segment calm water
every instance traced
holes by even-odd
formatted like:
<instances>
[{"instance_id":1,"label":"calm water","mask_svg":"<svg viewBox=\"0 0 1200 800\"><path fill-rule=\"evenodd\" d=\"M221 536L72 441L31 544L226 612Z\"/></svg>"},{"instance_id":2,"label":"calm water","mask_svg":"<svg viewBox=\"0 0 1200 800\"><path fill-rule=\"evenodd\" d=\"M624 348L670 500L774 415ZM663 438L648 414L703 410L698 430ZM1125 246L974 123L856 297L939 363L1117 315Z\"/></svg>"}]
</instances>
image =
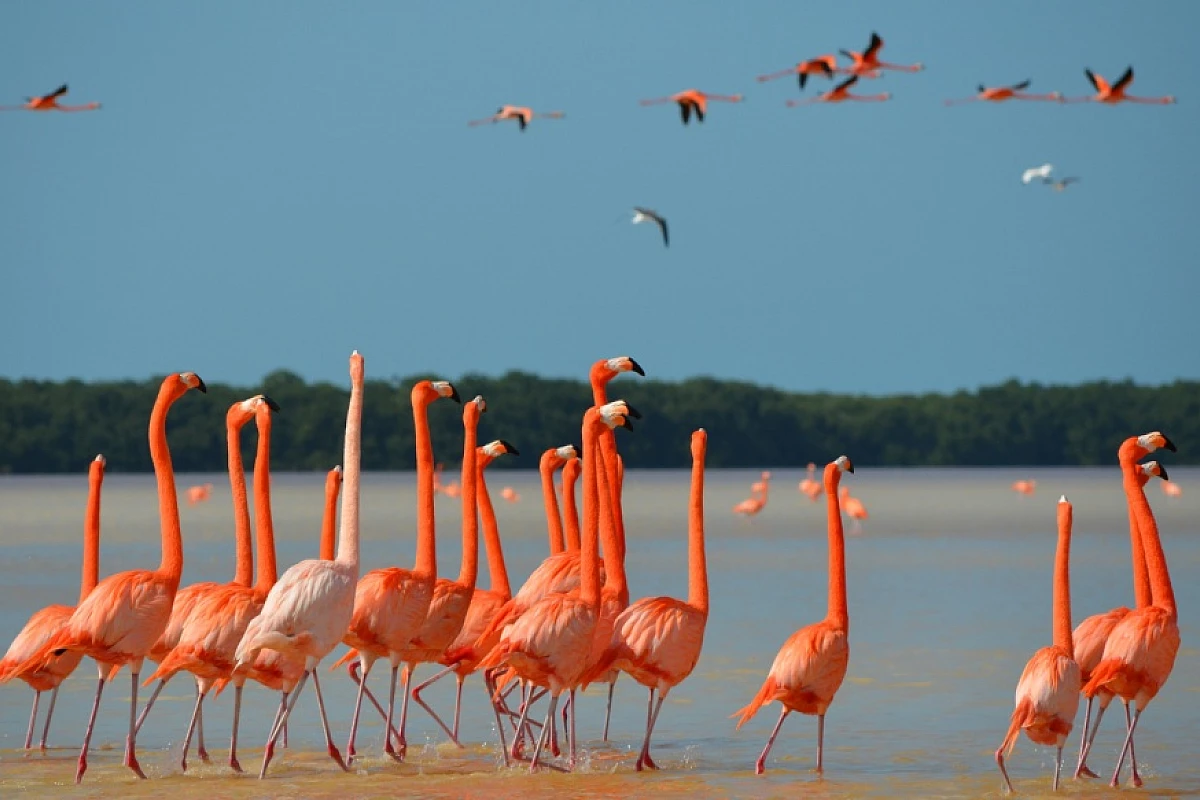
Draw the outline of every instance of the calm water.
<instances>
[{"instance_id":1,"label":"calm water","mask_svg":"<svg viewBox=\"0 0 1200 800\"><path fill-rule=\"evenodd\" d=\"M70 783L96 677L87 661L62 688L47 756L21 753L32 693L19 681L0 687L0 794L67 796L280 797L464 796L963 797L998 796L1001 782L991 756L1007 726L1016 682L1029 655L1049 642L1056 500L1064 491L1076 507L1072 569L1074 620L1131 601L1128 524L1116 467L1100 469L993 470L863 469L844 480L871 512L859 535L847 538L852 653L848 676L826 720L826 779L814 775L815 718L791 714L761 778L752 766L779 712L774 704L736 733L729 715L752 698L780 645L791 632L824 616L827 586L824 502L811 503L795 489L803 471L774 470L770 503L756 519L736 518L729 509L745 496L758 471L711 471L706 498L712 612L700 665L664 706L656 731L657 775L632 771L645 720L645 691L624 676L617 686L610 744L599 742L604 696L595 690L580 699L579 730L588 763L573 776L499 769L491 717L477 676L467 681L462 722L466 751L449 746L420 708L409 719L410 761L397 765L381 755L382 722L364 711L359 748L368 758L346 777L325 757L313 698L307 689L293 719L291 748L273 763L267 783L217 766L226 754L232 692L206 704L207 743L216 763L179 772L179 747L192 704L192 683L181 674L168 686L139 737L141 763L152 779L141 783L119 765L128 712L128 672L106 690L87 776L81 788ZM1200 608L1200 470L1169 467L1186 495L1167 499L1155 481L1146 489L1160 525L1178 596L1183 642L1173 676L1143 718L1137 745L1148 790L1155 796L1200 796L1194 736L1200 711ZM36 607L76 600L86 477L0 477L0 639L9 642ZM631 472L624 483L631 595L686 595L686 472ZM154 567L160 558L153 477L117 475L105 479L100 572ZM413 475L366 475L362 499L364 569L413 562ZM232 527L227 480L221 475L183 475L179 487L211 480L217 486L209 502L181 508L185 542L185 583L232 577ZM545 526L536 474L494 472L489 474L512 580L517 585L546 554ZM280 474L272 482L280 568L317 553L323 474ZM241 761L253 774L278 696L248 686L243 709ZM1052 753L1022 739L1009 765L1021 795L1048 795ZM442 574L458 574L459 501L438 497L439 555ZM353 686L341 671L321 676L339 748L348 733ZM1091 764L1110 773L1122 733L1115 720L1101 731ZM1067 780L1063 794L1074 797L1110 796L1105 783L1078 784ZM1038 479L1037 495L1017 496L1007 487L1020 476ZM451 709L452 681L426 695L436 708ZM498 499L504 484L521 492L518 504ZM384 670L376 669L373 686L382 688Z\"/></svg>"}]
</instances>

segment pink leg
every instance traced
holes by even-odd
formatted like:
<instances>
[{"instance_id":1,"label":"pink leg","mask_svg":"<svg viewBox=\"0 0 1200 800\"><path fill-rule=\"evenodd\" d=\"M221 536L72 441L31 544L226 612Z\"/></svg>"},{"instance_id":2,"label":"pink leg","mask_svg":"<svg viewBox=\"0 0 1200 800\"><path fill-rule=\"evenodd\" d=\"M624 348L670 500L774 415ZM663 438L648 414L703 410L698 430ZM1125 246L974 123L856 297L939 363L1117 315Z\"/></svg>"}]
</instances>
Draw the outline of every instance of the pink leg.
<instances>
[{"instance_id":1,"label":"pink leg","mask_svg":"<svg viewBox=\"0 0 1200 800\"><path fill-rule=\"evenodd\" d=\"M1073 776L1075 780L1078 780L1081 774L1085 774L1092 778L1097 776L1088 768L1084 762L1088 740L1088 732L1094 697L1089 697L1086 702L1085 715L1080 735L1080 746L1076 770Z\"/></svg>"},{"instance_id":2,"label":"pink leg","mask_svg":"<svg viewBox=\"0 0 1200 800\"><path fill-rule=\"evenodd\" d=\"M87 755L102 694L105 683L105 678L99 678L93 706L85 733L85 738L78 761L75 783L79 785L88 766Z\"/></svg>"},{"instance_id":3,"label":"pink leg","mask_svg":"<svg viewBox=\"0 0 1200 800\"><path fill-rule=\"evenodd\" d=\"M396 665L392 667L391 674L389 696L389 702L385 724L385 742L384 749L385 753L397 760L401 760L404 755L398 755L392 744L392 736L394 704L398 671L399 667ZM397 733L396 738L398 742L402 742L402 735Z\"/></svg>"},{"instance_id":4,"label":"pink leg","mask_svg":"<svg viewBox=\"0 0 1200 800\"><path fill-rule=\"evenodd\" d=\"M361 678L358 677L353 669L349 671L350 676L358 685L356 701L354 709L346 752L348 760L352 762L357 755L355 747L355 743L366 679L370 669L366 667Z\"/></svg>"},{"instance_id":5,"label":"pink leg","mask_svg":"<svg viewBox=\"0 0 1200 800\"><path fill-rule=\"evenodd\" d=\"M242 774L243 770L237 757L238 732L243 689L243 685L235 685L235 697L233 713L233 723L230 749L229 766L236 772Z\"/></svg>"},{"instance_id":6,"label":"pink leg","mask_svg":"<svg viewBox=\"0 0 1200 800\"><path fill-rule=\"evenodd\" d=\"M40 745L40 750L44 752L47 748L47 741L50 724L55 707L57 696L60 688L56 686L52 693L43 728Z\"/></svg>"},{"instance_id":7,"label":"pink leg","mask_svg":"<svg viewBox=\"0 0 1200 800\"><path fill-rule=\"evenodd\" d=\"M755 770L757 774L763 774L765 770L765 762L784 721L789 712L785 706L781 711L779 719L768 740L764 749L756 762Z\"/></svg>"},{"instance_id":8,"label":"pink leg","mask_svg":"<svg viewBox=\"0 0 1200 800\"><path fill-rule=\"evenodd\" d=\"M1126 738L1110 783L1111 787L1119 787L1119 775L1124 762L1126 753L1131 749L1134 732L1140 716L1141 710L1139 709L1134 712L1132 719L1128 726Z\"/></svg>"},{"instance_id":9,"label":"pink leg","mask_svg":"<svg viewBox=\"0 0 1200 800\"><path fill-rule=\"evenodd\" d=\"M24 745L24 750L30 750L32 746L32 742L37 713L40 700L41 691L37 689L33 700L32 709L28 724L27 733Z\"/></svg>"},{"instance_id":10,"label":"pink leg","mask_svg":"<svg viewBox=\"0 0 1200 800\"><path fill-rule=\"evenodd\" d=\"M1058 791L1060 776L1062 757L1062 747L1058 747L1056 755L1055 768L1053 779L1052 789L1054 792Z\"/></svg>"},{"instance_id":11,"label":"pink leg","mask_svg":"<svg viewBox=\"0 0 1200 800\"><path fill-rule=\"evenodd\" d=\"M995 752L995 759L1004 779L1006 789L1006 793L1012 794L1013 788L1005 766L1005 761L1003 751L1003 746Z\"/></svg>"},{"instance_id":12,"label":"pink leg","mask_svg":"<svg viewBox=\"0 0 1200 800\"><path fill-rule=\"evenodd\" d=\"M819 714L817 720L818 734L816 771L818 775L823 775L823 754L824 714Z\"/></svg>"},{"instance_id":13,"label":"pink leg","mask_svg":"<svg viewBox=\"0 0 1200 800\"><path fill-rule=\"evenodd\" d=\"M1129 747L1132 773L1131 776L1131 785L1136 788L1142 788L1143 782L1138 772L1137 766L1136 755L1134 747L1134 740L1130 736ZM1125 704L1125 709L1127 729L1131 726L1130 712L1129 705Z\"/></svg>"},{"instance_id":14,"label":"pink leg","mask_svg":"<svg viewBox=\"0 0 1200 800\"><path fill-rule=\"evenodd\" d=\"M277 719L271 730L265 747L263 760L259 776L260 780L265 778L267 768L273 756L275 743L290 714L299 698L306 681L311 673L306 671L302 676L300 681L292 693L290 701L282 709L282 713L277 715ZM285 701L288 696L285 691L284 697Z\"/></svg>"},{"instance_id":15,"label":"pink leg","mask_svg":"<svg viewBox=\"0 0 1200 800\"><path fill-rule=\"evenodd\" d=\"M196 723L197 727L197 753L202 762L206 764L210 763L209 755L205 746L203 728L203 699L200 698L199 712ZM199 684L197 684L197 692L199 698L200 692Z\"/></svg>"},{"instance_id":16,"label":"pink leg","mask_svg":"<svg viewBox=\"0 0 1200 800\"><path fill-rule=\"evenodd\" d=\"M181 770L186 772L187 768L187 754L190 747L192 736L197 726L204 695L198 693L193 712L185 736L181 761Z\"/></svg>"},{"instance_id":17,"label":"pink leg","mask_svg":"<svg viewBox=\"0 0 1200 800\"><path fill-rule=\"evenodd\" d=\"M165 680L160 680L153 691L151 696L148 700L146 705L138 717L135 728L135 733L139 732L145 721L151 708L154 704L165 685Z\"/></svg>"},{"instance_id":18,"label":"pink leg","mask_svg":"<svg viewBox=\"0 0 1200 800\"><path fill-rule=\"evenodd\" d=\"M558 703L559 695L551 695L548 711L542 732L537 741L530 765L530 773L535 772L537 768L541 751L544 743L548 737L548 730L551 729L554 723L554 714Z\"/></svg>"},{"instance_id":19,"label":"pink leg","mask_svg":"<svg viewBox=\"0 0 1200 800\"><path fill-rule=\"evenodd\" d=\"M608 741L609 729L613 696L615 687L615 679L608 686L608 693L605 718L603 727L602 738L603 741Z\"/></svg>"},{"instance_id":20,"label":"pink leg","mask_svg":"<svg viewBox=\"0 0 1200 800\"><path fill-rule=\"evenodd\" d=\"M129 768L141 779L145 779L146 777L140 766L136 757L136 722L137 712L136 705L139 673L131 671L131 699L129 732L127 738L124 765Z\"/></svg>"},{"instance_id":21,"label":"pink leg","mask_svg":"<svg viewBox=\"0 0 1200 800\"><path fill-rule=\"evenodd\" d=\"M362 686L363 695L372 705L376 710L381 720L386 722L387 718L387 712L373 694L368 686ZM348 669L348 673L357 686L361 682L355 669ZM399 738L399 734L393 725L391 729L392 736ZM285 725L284 730L284 736L286 740L287 730Z\"/></svg>"},{"instance_id":22,"label":"pink leg","mask_svg":"<svg viewBox=\"0 0 1200 800\"><path fill-rule=\"evenodd\" d=\"M315 668L312 673L313 677L314 689L316 695L323 731L326 737L328 753L333 760L345 771L349 771L333 741L331 734L323 701L323 697L321 691L317 671Z\"/></svg>"},{"instance_id":23,"label":"pink leg","mask_svg":"<svg viewBox=\"0 0 1200 800\"><path fill-rule=\"evenodd\" d=\"M407 664L404 672L403 695L401 699L401 713L396 754L401 761L406 757L407 743L405 735L411 683L415 672L415 664Z\"/></svg>"},{"instance_id":24,"label":"pink leg","mask_svg":"<svg viewBox=\"0 0 1200 800\"><path fill-rule=\"evenodd\" d=\"M576 690L571 688L569 701L571 705L570 744L570 751L569 768L573 770L576 764L577 755L576 736L576 716L574 700ZM566 730L566 722L564 719L564 733Z\"/></svg>"},{"instance_id":25,"label":"pink leg","mask_svg":"<svg viewBox=\"0 0 1200 800\"><path fill-rule=\"evenodd\" d=\"M461 743L457 740L456 732L449 727L431 707L420 698L420 691L453 671L457 665L452 665L445 668L426 681L413 688L412 699L426 711L450 738L453 743L461 748ZM458 690L461 695L461 677L458 683ZM456 703L455 713L457 718L458 707Z\"/></svg>"},{"instance_id":26,"label":"pink leg","mask_svg":"<svg viewBox=\"0 0 1200 800\"><path fill-rule=\"evenodd\" d=\"M465 679L462 675L456 675L456 691L454 712L452 736L453 741L461 748L463 747L459 741L458 736L460 717L462 693Z\"/></svg>"},{"instance_id":27,"label":"pink leg","mask_svg":"<svg viewBox=\"0 0 1200 800\"><path fill-rule=\"evenodd\" d=\"M1086 743L1081 745L1081 754L1074 776L1077 780L1081 774L1090 777L1097 777L1099 776L1086 766L1086 759L1089 754L1103 716L1107 707L1103 701L1097 711L1096 718L1090 733L1086 729L1086 725L1083 732Z\"/></svg>"},{"instance_id":28,"label":"pink leg","mask_svg":"<svg viewBox=\"0 0 1200 800\"><path fill-rule=\"evenodd\" d=\"M500 749L505 767L510 766L509 756L505 740L504 729L501 714L501 701L494 700L495 688L489 672L484 671L483 675L485 688L487 692L489 702L492 706L495 715L496 723L496 729L500 739Z\"/></svg>"},{"instance_id":29,"label":"pink leg","mask_svg":"<svg viewBox=\"0 0 1200 800\"><path fill-rule=\"evenodd\" d=\"M269 731L273 732L280 726L282 718L288 706L289 693L286 691L282 691L280 704ZM273 757L274 749L274 745L268 741L264 754L264 758L267 762Z\"/></svg>"},{"instance_id":30,"label":"pink leg","mask_svg":"<svg viewBox=\"0 0 1200 800\"><path fill-rule=\"evenodd\" d=\"M528 714L529 704L524 701L521 706L520 717L518 721L511 749L511 755L512 759L521 759L521 743L526 725L525 725ZM539 744L541 738L539 735Z\"/></svg>"},{"instance_id":31,"label":"pink leg","mask_svg":"<svg viewBox=\"0 0 1200 800\"><path fill-rule=\"evenodd\" d=\"M646 733L641 751L635 768L640 771L645 767L657 770L657 766L650 756L650 746L651 736L666 695L661 693L656 704L654 697L655 689L651 689L649 695L649 701Z\"/></svg>"}]
</instances>

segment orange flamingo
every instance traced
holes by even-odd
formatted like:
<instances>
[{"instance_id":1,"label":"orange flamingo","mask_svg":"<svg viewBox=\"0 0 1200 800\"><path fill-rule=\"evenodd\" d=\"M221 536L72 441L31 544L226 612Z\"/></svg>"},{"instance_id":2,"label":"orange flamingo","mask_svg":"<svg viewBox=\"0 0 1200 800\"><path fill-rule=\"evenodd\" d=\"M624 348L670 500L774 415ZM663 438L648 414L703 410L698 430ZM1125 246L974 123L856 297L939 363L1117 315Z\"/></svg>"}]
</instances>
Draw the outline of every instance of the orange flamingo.
<instances>
[{"instance_id":1,"label":"orange flamingo","mask_svg":"<svg viewBox=\"0 0 1200 800\"><path fill-rule=\"evenodd\" d=\"M1088 617L1079 624L1073 633L1076 660L1080 667L1082 681L1086 683L1101 660L1105 644L1116 624L1130 612L1129 608L1123 606ZM1130 503L1129 510L1135 608L1145 607L1151 603L1149 580L1138 520ZM1087 767L1085 760L1088 730L1094 697L1088 697L1080 741L1079 760L1073 777L1078 780L1081 775L1099 777ZM1154 474L1166 480L1166 472L1155 460L1138 465L1137 478L1141 490ZM1101 698L1100 715L1106 710L1112 698L1112 694L1104 694ZM1133 458L1134 450L1123 451L1126 458Z\"/></svg>"},{"instance_id":2,"label":"orange flamingo","mask_svg":"<svg viewBox=\"0 0 1200 800\"><path fill-rule=\"evenodd\" d=\"M185 494L189 505L194 505L206 501L210 499L213 487L213 483L207 483L200 485L195 485L187 488Z\"/></svg>"},{"instance_id":3,"label":"orange flamingo","mask_svg":"<svg viewBox=\"0 0 1200 800\"><path fill-rule=\"evenodd\" d=\"M0 685L14 678L20 678L34 690L35 694L24 746L25 750L30 750L41 693L52 690L41 738L40 749L45 752L49 728L61 682L74 672L83 657L80 651L69 651L54 657L35 669L19 672L18 668L46 642L64 628L76 607L61 605L52 605L35 612L15 638L0 663ZM79 602L83 601L98 583L100 520L100 496L107 461L103 455L97 455L90 465L87 502L84 526L84 542Z\"/></svg>"},{"instance_id":4,"label":"orange flamingo","mask_svg":"<svg viewBox=\"0 0 1200 800\"><path fill-rule=\"evenodd\" d=\"M840 489L840 499L842 511L854 521L854 533L861 532L861 521L867 519L869 515L865 506L859 499L851 496L848 487L843 485Z\"/></svg>"},{"instance_id":5,"label":"orange flamingo","mask_svg":"<svg viewBox=\"0 0 1200 800\"><path fill-rule=\"evenodd\" d=\"M1031 82L1029 79L1010 86L996 87L987 87L981 84L978 87L976 95L968 98L945 100L945 105L950 106L980 101L995 102L1002 102L1012 99L1038 101L1058 101L1062 99L1062 94L1056 91L1045 94L1035 94L1023 92L1030 86Z\"/></svg>"},{"instance_id":6,"label":"orange flamingo","mask_svg":"<svg viewBox=\"0 0 1200 800\"><path fill-rule=\"evenodd\" d=\"M880 61L878 55L885 42L873 31L867 50L860 53L843 49L838 51L843 55L851 59L852 65L840 71L855 76L877 77L880 70L890 70L910 72L918 72L924 69L923 64L919 62L909 65L894 64Z\"/></svg>"},{"instance_id":7,"label":"orange flamingo","mask_svg":"<svg viewBox=\"0 0 1200 800\"><path fill-rule=\"evenodd\" d=\"M891 94L886 92L873 95L857 95L849 92L849 88L857 82L859 75L854 75L837 85L831 90L824 92L816 97L798 100L793 98L785 103L789 107L794 107L822 103L838 103L846 101L873 102L887 101L891 98Z\"/></svg>"},{"instance_id":8,"label":"orange flamingo","mask_svg":"<svg viewBox=\"0 0 1200 800\"><path fill-rule=\"evenodd\" d=\"M234 653L250 621L261 612L267 596L277 577L274 536L270 500L270 461L271 413L280 409L276 403L264 395L254 398L253 405L258 433L258 446L254 469L255 518L257 538L257 582L249 587L233 583L205 593L198 599L181 633L179 641L144 684L159 680L164 684L182 670L195 675L197 690L196 704L185 735L181 760L181 771L187 771L187 755L205 697L218 680L233 680L235 695L229 766L237 772L242 771L237 755L237 735L245 676L233 676Z\"/></svg>"},{"instance_id":9,"label":"orange flamingo","mask_svg":"<svg viewBox=\"0 0 1200 800\"><path fill-rule=\"evenodd\" d=\"M1122 444L1123 483L1137 520L1147 564L1152 602L1147 606L1135 609L1118 622L1107 639L1102 657L1083 690L1085 698L1101 694L1103 708L1105 695L1112 694L1121 698L1127 713L1127 735L1111 781L1112 786L1119 786L1119 776L1126 754L1132 748L1132 738L1141 714L1169 678L1180 643L1177 608L1165 556L1154 517L1144 493L1138 486L1135 461L1160 446L1174 452L1174 445L1158 431L1132 438ZM1096 725L1089 735L1089 744L1084 753L1085 760L1101 716L1098 712ZM1133 785L1140 786L1142 781L1135 768L1131 777ZM1130 703L1135 706L1130 720Z\"/></svg>"},{"instance_id":10,"label":"orange flamingo","mask_svg":"<svg viewBox=\"0 0 1200 800\"><path fill-rule=\"evenodd\" d=\"M304 672L288 703L280 706L266 743L259 778L264 778L278 737L310 676L313 682L328 752L340 767L347 769L330 735L317 669L320 661L339 643L347 628L354 609L355 587L359 573L359 526L361 425L365 363L357 350L349 358L351 386L347 415L343 458L344 488L340 517L341 529L337 557L331 561L321 559L301 561L285 571L268 593L262 612L251 621L236 650L234 670L251 666L263 649L274 650L293 660L304 659Z\"/></svg>"},{"instance_id":11,"label":"orange flamingo","mask_svg":"<svg viewBox=\"0 0 1200 800\"><path fill-rule=\"evenodd\" d=\"M1104 78L1089 69L1085 69L1085 74L1095 89L1097 94L1087 96L1061 99L1065 103L1092 102L1114 105L1124 102L1143 104L1175 104L1177 99L1173 96L1149 97L1138 97L1125 94L1126 90L1133 81L1134 75L1132 65L1126 71L1115 83L1110 85Z\"/></svg>"},{"instance_id":12,"label":"orange flamingo","mask_svg":"<svg viewBox=\"0 0 1200 800\"><path fill-rule=\"evenodd\" d=\"M793 67L773 73L756 77L758 82L764 82L790 76L794 74L797 76L800 90L804 89L809 75L823 75L827 78L832 78L837 70L836 55L826 54L800 62Z\"/></svg>"},{"instance_id":13,"label":"orange flamingo","mask_svg":"<svg viewBox=\"0 0 1200 800\"><path fill-rule=\"evenodd\" d=\"M1036 490L1036 480L1030 479L1017 480L1011 485L1011 489L1019 494L1028 495L1032 495Z\"/></svg>"},{"instance_id":14,"label":"orange flamingo","mask_svg":"<svg viewBox=\"0 0 1200 800\"><path fill-rule=\"evenodd\" d=\"M647 767L658 769L650 754L650 739L661 707L670 691L690 675L700 656L709 608L708 584L705 553L703 501L704 485L704 465L707 443L707 433L702 427L691 436L692 474L689 504L688 599L684 601L669 597L644 598L631 605L617 617L603 653L586 679L591 680L610 669L619 669L650 690L646 733L636 765L638 772Z\"/></svg>"},{"instance_id":15,"label":"orange flamingo","mask_svg":"<svg viewBox=\"0 0 1200 800\"><path fill-rule=\"evenodd\" d=\"M494 123L507 120L517 120L520 131L524 131L531 120L535 118L560 119L565 118L565 114L560 111L535 113L531 108L508 105L500 107L497 113L487 118L470 121L469 126L475 126Z\"/></svg>"},{"instance_id":16,"label":"orange flamingo","mask_svg":"<svg viewBox=\"0 0 1200 800\"><path fill-rule=\"evenodd\" d=\"M177 494L166 434L166 419L171 406L193 388L206 393L206 385L195 373L172 373L163 380L151 416L149 427L149 444L157 481L161 532L162 560L157 570L133 570L114 574L99 583L76 608L62 630L50 639L20 667L20 671L42 667L51 654L59 656L68 651L80 652L96 661L99 671L99 680L77 767L75 782L79 783L87 769L87 756L104 685L114 679L121 666L129 665L131 672L130 722L123 763L142 779L146 778L136 758L136 718L138 678L143 661L167 625L183 567L182 537L179 519Z\"/></svg>"},{"instance_id":17,"label":"orange flamingo","mask_svg":"<svg viewBox=\"0 0 1200 800\"><path fill-rule=\"evenodd\" d=\"M995 753L995 759L1004 779L1007 791L1011 793L1013 788L1005 766L1005 755L1011 755L1022 730L1031 741L1038 744L1055 746L1057 751L1054 768L1053 791L1058 789L1063 746L1071 731L1078 706L1081 683L1080 667L1075 659L1072 632L1069 579L1069 558L1073 509L1064 494L1058 502L1057 517L1058 531L1053 582L1053 645L1039 649L1027 663L1019 680L1015 694L1016 704L1005 738Z\"/></svg>"},{"instance_id":18,"label":"orange flamingo","mask_svg":"<svg viewBox=\"0 0 1200 800\"><path fill-rule=\"evenodd\" d=\"M640 104L644 106L667 103L677 103L680 109L681 117L683 125L689 124L691 113L694 111L698 123L702 123L705 117L708 101L713 100L733 103L740 102L744 99L741 94L729 95L722 95L707 93L694 89L689 89L667 97L641 100Z\"/></svg>"},{"instance_id":19,"label":"orange flamingo","mask_svg":"<svg viewBox=\"0 0 1200 800\"><path fill-rule=\"evenodd\" d=\"M823 739L825 714L844 678L848 664L848 610L845 576L844 538L838 499L838 486L843 472L853 472L853 463L844 455L825 466L823 479L827 503L827 521L829 545L829 591L827 616L824 620L798 630L784 643L774 661L766 680L750 704L732 715L739 718L737 729L749 721L763 706L776 700L782 704L780 717L756 763L756 775L764 772L766 759L787 715L793 711L817 716L817 774L823 773Z\"/></svg>"},{"instance_id":20,"label":"orange flamingo","mask_svg":"<svg viewBox=\"0 0 1200 800\"><path fill-rule=\"evenodd\" d=\"M749 517L755 516L764 508L768 501L770 473L764 470L760 481L752 485L752 497L745 499L733 507L733 512Z\"/></svg>"},{"instance_id":21,"label":"orange flamingo","mask_svg":"<svg viewBox=\"0 0 1200 800\"><path fill-rule=\"evenodd\" d=\"M1162 487L1163 493L1169 497L1180 497L1182 494L1182 490L1180 486L1173 481L1168 480L1164 480Z\"/></svg>"},{"instance_id":22,"label":"orange flamingo","mask_svg":"<svg viewBox=\"0 0 1200 800\"><path fill-rule=\"evenodd\" d=\"M68 94L68 84L63 84L52 92L41 96L26 98L26 103L20 106L0 106L0 111L51 111L76 112L97 110L101 108L101 104L97 102L91 102L83 105L71 106L59 105L58 99Z\"/></svg>"},{"instance_id":23,"label":"orange flamingo","mask_svg":"<svg viewBox=\"0 0 1200 800\"><path fill-rule=\"evenodd\" d=\"M520 498L520 494L511 486L504 486L501 491L501 496L506 502L513 503L519 502Z\"/></svg>"},{"instance_id":24,"label":"orange flamingo","mask_svg":"<svg viewBox=\"0 0 1200 800\"><path fill-rule=\"evenodd\" d=\"M821 483L815 480L815 473L816 465L812 462L808 462L806 470L806 477L798 483L798 487L799 491L807 496L811 501L815 502L818 498L822 490Z\"/></svg>"}]
</instances>

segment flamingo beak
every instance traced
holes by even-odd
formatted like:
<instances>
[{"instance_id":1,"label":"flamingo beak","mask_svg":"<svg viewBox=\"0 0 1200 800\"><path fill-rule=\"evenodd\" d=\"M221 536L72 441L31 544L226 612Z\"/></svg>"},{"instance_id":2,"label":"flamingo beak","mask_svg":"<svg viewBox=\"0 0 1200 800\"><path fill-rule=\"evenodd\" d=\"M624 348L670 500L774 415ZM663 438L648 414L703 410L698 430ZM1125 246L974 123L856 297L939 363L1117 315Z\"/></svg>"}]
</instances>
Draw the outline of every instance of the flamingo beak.
<instances>
[{"instance_id":1,"label":"flamingo beak","mask_svg":"<svg viewBox=\"0 0 1200 800\"><path fill-rule=\"evenodd\" d=\"M1177 452L1177 448L1167 437L1163 436L1163 442L1162 447L1167 450L1171 452Z\"/></svg>"},{"instance_id":2,"label":"flamingo beak","mask_svg":"<svg viewBox=\"0 0 1200 800\"><path fill-rule=\"evenodd\" d=\"M280 412L280 407L277 402L272 399L265 394L261 396L270 410L274 412Z\"/></svg>"},{"instance_id":3,"label":"flamingo beak","mask_svg":"<svg viewBox=\"0 0 1200 800\"><path fill-rule=\"evenodd\" d=\"M639 375L644 377L645 373L643 369L637 361L631 358L630 357L629 361L631 365L631 370Z\"/></svg>"}]
</instances>

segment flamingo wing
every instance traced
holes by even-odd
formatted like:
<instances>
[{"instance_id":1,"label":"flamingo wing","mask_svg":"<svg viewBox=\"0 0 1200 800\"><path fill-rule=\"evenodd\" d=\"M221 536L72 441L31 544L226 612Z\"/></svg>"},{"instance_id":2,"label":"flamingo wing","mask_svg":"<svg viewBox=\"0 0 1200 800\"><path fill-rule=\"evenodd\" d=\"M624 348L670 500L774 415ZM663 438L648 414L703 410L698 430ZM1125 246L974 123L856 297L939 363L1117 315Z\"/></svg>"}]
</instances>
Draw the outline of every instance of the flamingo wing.
<instances>
[{"instance_id":1,"label":"flamingo wing","mask_svg":"<svg viewBox=\"0 0 1200 800\"><path fill-rule=\"evenodd\" d=\"M68 91L68 84L63 84L52 92L38 99L48 100L48 99L60 97L66 95Z\"/></svg>"},{"instance_id":2,"label":"flamingo wing","mask_svg":"<svg viewBox=\"0 0 1200 800\"><path fill-rule=\"evenodd\" d=\"M844 91L855 84L858 79L858 75L853 75L836 86L833 91L834 93Z\"/></svg>"},{"instance_id":3,"label":"flamingo wing","mask_svg":"<svg viewBox=\"0 0 1200 800\"><path fill-rule=\"evenodd\" d=\"M1112 87L1112 92L1119 92L1127 88L1132 81L1134 76L1132 66L1127 68L1127 69Z\"/></svg>"},{"instance_id":4,"label":"flamingo wing","mask_svg":"<svg viewBox=\"0 0 1200 800\"><path fill-rule=\"evenodd\" d=\"M669 247L669 238L667 222L664 218L656 216L655 219L662 231L664 246Z\"/></svg>"},{"instance_id":5,"label":"flamingo wing","mask_svg":"<svg viewBox=\"0 0 1200 800\"><path fill-rule=\"evenodd\" d=\"M1021 91L1028 88L1031 84L1031 79L1027 79L1019 83L1013 85L1009 88L1015 91Z\"/></svg>"},{"instance_id":6,"label":"flamingo wing","mask_svg":"<svg viewBox=\"0 0 1200 800\"><path fill-rule=\"evenodd\" d=\"M1089 69L1085 68L1085 74L1097 92L1102 94L1109 91L1109 86L1107 82L1104 78L1094 73Z\"/></svg>"},{"instance_id":7,"label":"flamingo wing","mask_svg":"<svg viewBox=\"0 0 1200 800\"><path fill-rule=\"evenodd\" d=\"M871 38L868 48L864 51L863 56L864 60L870 60L876 57L877 54L883 45L883 41L876 32L872 32Z\"/></svg>"}]
</instances>

